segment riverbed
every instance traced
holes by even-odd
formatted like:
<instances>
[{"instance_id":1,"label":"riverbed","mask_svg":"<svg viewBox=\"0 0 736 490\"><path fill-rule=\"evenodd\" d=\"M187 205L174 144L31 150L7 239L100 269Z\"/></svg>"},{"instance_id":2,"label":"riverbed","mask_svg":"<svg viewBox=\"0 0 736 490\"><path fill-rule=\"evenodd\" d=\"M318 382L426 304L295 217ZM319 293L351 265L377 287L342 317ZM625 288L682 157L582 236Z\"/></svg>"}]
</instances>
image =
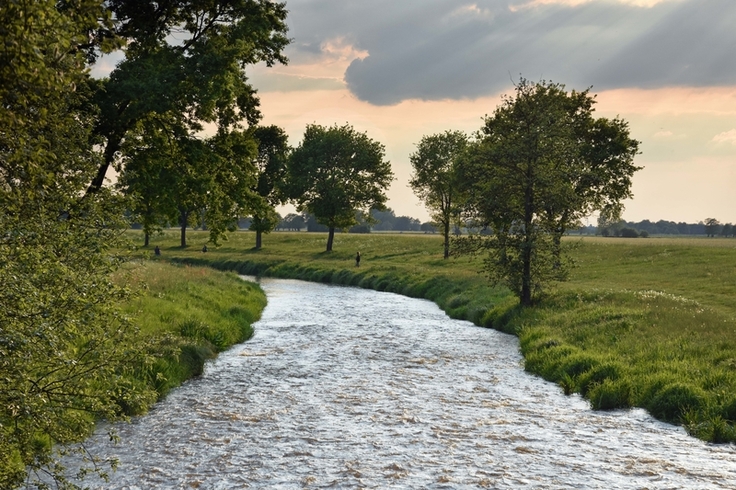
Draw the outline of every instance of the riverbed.
<instances>
[{"instance_id":1,"label":"riverbed","mask_svg":"<svg viewBox=\"0 0 736 490\"><path fill-rule=\"evenodd\" d=\"M287 280L262 279L269 302L251 340L224 353L206 366L205 373L174 391L148 414L118 428L120 443L110 444L103 427L89 446L94 455L118 457L121 465L108 483L89 481L93 488L137 489L340 488L645 488L736 488L736 448L732 445L711 445L687 436L683 429L654 420L643 409L595 412L579 396L565 396L559 387L524 372L516 337L449 318L431 302L381 292Z\"/></svg>"}]
</instances>

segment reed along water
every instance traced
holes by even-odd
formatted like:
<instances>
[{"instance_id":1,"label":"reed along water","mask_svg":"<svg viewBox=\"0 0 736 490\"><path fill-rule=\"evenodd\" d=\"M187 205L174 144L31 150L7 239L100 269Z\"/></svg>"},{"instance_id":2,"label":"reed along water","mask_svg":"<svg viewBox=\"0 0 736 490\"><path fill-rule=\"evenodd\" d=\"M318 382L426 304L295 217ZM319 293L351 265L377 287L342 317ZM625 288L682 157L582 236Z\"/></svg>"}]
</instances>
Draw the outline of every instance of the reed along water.
<instances>
[{"instance_id":1,"label":"reed along water","mask_svg":"<svg viewBox=\"0 0 736 490\"><path fill-rule=\"evenodd\" d=\"M93 488L139 489L342 488L556 488L613 489L736 488L736 448L731 445L710 445L685 435L684 429L658 422L639 409L596 413L579 396L565 396L557 386L524 372L516 337L450 319L432 303L388 293L295 281L264 279L261 283L270 300L251 340L226 352L207 365L204 375L174 391L148 414L118 428L121 441L113 446L102 428L89 449L99 456L117 456L121 464L109 483L85 482Z\"/></svg>"}]
</instances>

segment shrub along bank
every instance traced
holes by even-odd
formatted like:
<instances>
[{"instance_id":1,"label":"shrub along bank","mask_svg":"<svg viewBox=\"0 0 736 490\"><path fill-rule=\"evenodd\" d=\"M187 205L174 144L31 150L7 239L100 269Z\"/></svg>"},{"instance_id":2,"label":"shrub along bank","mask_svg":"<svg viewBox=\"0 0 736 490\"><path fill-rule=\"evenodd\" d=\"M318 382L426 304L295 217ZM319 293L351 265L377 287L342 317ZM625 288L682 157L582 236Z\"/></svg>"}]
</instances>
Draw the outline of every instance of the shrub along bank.
<instances>
[{"instance_id":1,"label":"shrub along bank","mask_svg":"<svg viewBox=\"0 0 736 490\"><path fill-rule=\"evenodd\" d=\"M294 278L377 289L433 300L451 316L518 335L527 370L559 384L566 393L581 392L597 410L641 406L661 420L684 425L691 435L715 442L736 441L736 301L736 256L732 241L713 239L573 239L566 241L577 264L570 281L560 285L533 308L522 309L506 289L491 287L480 273L482 257L442 260L442 242L439 236L386 234L336 235L333 253L322 252L326 235L306 233L275 233L265 237L263 250L253 251L253 233L235 233L219 249L210 245L207 253L200 252L207 239L206 233L192 233L190 248L178 249L175 233L153 238L151 246L160 245L164 259L257 275ZM360 267L355 267L354 256L358 250L362 256Z\"/></svg>"}]
</instances>

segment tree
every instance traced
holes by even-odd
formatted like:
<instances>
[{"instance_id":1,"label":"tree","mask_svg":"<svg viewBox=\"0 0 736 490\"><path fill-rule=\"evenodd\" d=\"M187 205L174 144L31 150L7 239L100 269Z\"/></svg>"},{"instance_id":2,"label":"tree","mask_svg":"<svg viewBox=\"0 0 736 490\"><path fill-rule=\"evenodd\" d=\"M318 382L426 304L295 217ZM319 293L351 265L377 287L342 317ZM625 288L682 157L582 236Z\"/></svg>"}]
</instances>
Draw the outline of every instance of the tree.
<instances>
[{"instance_id":1,"label":"tree","mask_svg":"<svg viewBox=\"0 0 736 490\"><path fill-rule=\"evenodd\" d=\"M732 236L734 232L734 228L732 224L731 223L727 223L722 227L721 232L721 236L726 237Z\"/></svg>"},{"instance_id":2,"label":"tree","mask_svg":"<svg viewBox=\"0 0 736 490\"><path fill-rule=\"evenodd\" d=\"M720 223L717 219L713 218L707 218L704 224L704 228L705 232L708 237L714 237L719 234L721 228Z\"/></svg>"},{"instance_id":3,"label":"tree","mask_svg":"<svg viewBox=\"0 0 736 490\"><path fill-rule=\"evenodd\" d=\"M278 224L281 218L273 207L282 201L282 194L280 187L284 179L286 168L286 161L288 153L288 138L284 130L274 125L265 127L256 127L252 134L258 142L258 155L255 161L255 165L257 169L257 182L254 191L259 197L251 212L253 218L250 229L256 231L256 244L255 249L260 250L262 246L262 234L271 232Z\"/></svg>"},{"instance_id":4,"label":"tree","mask_svg":"<svg viewBox=\"0 0 736 490\"><path fill-rule=\"evenodd\" d=\"M169 224L177 222L179 213L176 203L174 192L180 176L172 163L172 159L176 150L169 131L165 130L166 126L154 123L146 124L147 121L139 121L126 141L124 155L125 164L123 173L119 177L117 187L130 197L133 219L141 224L145 237L144 246L148 247L150 235L160 231Z\"/></svg>"},{"instance_id":5,"label":"tree","mask_svg":"<svg viewBox=\"0 0 736 490\"><path fill-rule=\"evenodd\" d=\"M594 97L587 90L567 92L563 85L544 82L534 83L521 79L514 95L506 97L492 115L487 117L475 143L471 145L459 165L459 179L468 196L466 211L472 222L491 227L493 234L486 238L476 236L462 242L465 252L484 249L490 252L485 267L493 280L507 284L519 297L522 305L528 306L549 281L565 279L566 264L561 247L561 237L567 229L577 226L581 219L598 209L605 222L615 222L623 207L621 201L631 196L631 177L638 168L633 163L639 142L630 138L627 122L617 119L593 118Z\"/></svg>"},{"instance_id":6,"label":"tree","mask_svg":"<svg viewBox=\"0 0 736 490\"><path fill-rule=\"evenodd\" d=\"M73 2L0 2L0 204L0 396L0 488L41 485L36 479L39 473L59 487L68 486L57 453L69 450L92 432L96 418L114 421L124 418L123 406L151 400L156 395L144 387L122 385L121 376L140 364L128 337L130 325L116 307L127 291L113 283L110 276L124 259L116 251L124 249L120 239L124 229L122 201L108 189L79 200L101 162L93 146L90 83L85 73L87 61L104 42L96 36L111 26L109 13L98 0L81 0Z\"/></svg>"},{"instance_id":7,"label":"tree","mask_svg":"<svg viewBox=\"0 0 736 490\"><path fill-rule=\"evenodd\" d=\"M456 163L459 156L463 154L468 144L468 138L462 131L448 131L444 133L423 137L418 145L416 152L409 156L414 172L409 184L415 193L425 204L430 211L432 220L441 228L444 238L444 258L448 259L450 252L450 230L453 223L458 221L462 194L456 181L455 174Z\"/></svg>"},{"instance_id":8,"label":"tree","mask_svg":"<svg viewBox=\"0 0 736 490\"><path fill-rule=\"evenodd\" d=\"M204 123L214 123L221 132L237 129L242 121L254 126L261 116L255 91L248 82L244 69L246 65L264 62L269 66L277 62L286 63L286 59L281 52L288 43L285 4L265 0L189 0L158 2L138 0L114 0L105 3L116 22L111 30L127 40L124 59L107 79L95 85L99 117L94 128L99 143L103 148L103 159L87 190L88 194L100 191L110 166L119 166L118 156L126 138L139 122L154 114L167 116L173 124L193 135L201 131Z\"/></svg>"},{"instance_id":9,"label":"tree","mask_svg":"<svg viewBox=\"0 0 736 490\"><path fill-rule=\"evenodd\" d=\"M306 226L306 222L303 216L299 214L293 213L289 213L278 223L277 229L283 230L284 229L291 231L299 231Z\"/></svg>"},{"instance_id":10,"label":"tree","mask_svg":"<svg viewBox=\"0 0 736 490\"><path fill-rule=\"evenodd\" d=\"M407 216L400 216L395 219L393 230L398 231L419 231L421 226L420 220Z\"/></svg>"},{"instance_id":11,"label":"tree","mask_svg":"<svg viewBox=\"0 0 736 490\"><path fill-rule=\"evenodd\" d=\"M420 230L426 233L435 233L438 231L437 230L435 226L432 222L426 222L421 224Z\"/></svg>"},{"instance_id":12,"label":"tree","mask_svg":"<svg viewBox=\"0 0 736 490\"><path fill-rule=\"evenodd\" d=\"M176 125L175 120L153 114L136 124L123 146L123 171L120 178L120 187L135 199L135 209L143 224L145 233L162 223L179 222L181 247L186 247L186 229L191 223L202 224L206 221L211 241L216 242L226 231L236 229L238 214L245 209L251 209L260 203L260 198L255 194L256 170L253 160L256 153L256 142L248 131L219 131L214 137L200 138L188 134L186 128Z\"/></svg>"},{"instance_id":13,"label":"tree","mask_svg":"<svg viewBox=\"0 0 736 490\"><path fill-rule=\"evenodd\" d=\"M335 228L345 229L356 224L356 211L363 211L364 216L369 216L368 212L371 208L384 209L386 200L385 190L393 178L390 162L384 160L385 152L383 145L369 138L366 134L355 131L350 125L326 127L318 125L308 125L302 142L292 153L287 166L288 196L296 202L299 211L305 210L314 214L319 222L328 227L327 251L332 252Z\"/></svg>"}]
</instances>

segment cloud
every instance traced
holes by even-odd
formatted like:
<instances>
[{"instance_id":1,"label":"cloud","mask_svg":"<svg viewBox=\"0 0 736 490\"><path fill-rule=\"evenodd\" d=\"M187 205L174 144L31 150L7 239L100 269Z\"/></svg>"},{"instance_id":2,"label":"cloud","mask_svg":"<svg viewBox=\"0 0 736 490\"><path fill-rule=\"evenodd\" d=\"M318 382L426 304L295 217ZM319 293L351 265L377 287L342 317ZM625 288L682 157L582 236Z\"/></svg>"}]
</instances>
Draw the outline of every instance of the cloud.
<instances>
[{"instance_id":1,"label":"cloud","mask_svg":"<svg viewBox=\"0 0 736 490\"><path fill-rule=\"evenodd\" d=\"M587 3L592 3L597 0L531 0L526 3L512 7L513 8L524 8L535 7L543 5L551 5L553 4L571 6L578 6ZM617 0L621 3L641 7L650 8L660 3L668 1L680 1L678 0Z\"/></svg>"},{"instance_id":2,"label":"cloud","mask_svg":"<svg viewBox=\"0 0 736 490\"><path fill-rule=\"evenodd\" d=\"M295 69L303 64L317 64L338 58L345 63L344 80L351 92L361 100L378 105L392 105L408 99L432 100L476 98L508 90L520 73L533 80L544 78L579 88L591 86L595 89L728 86L736 83L736 64L732 61L736 40L736 3L732 0L619 0L511 0L401 0L375 0L368 2L353 0L290 0L290 34L295 41L288 53ZM340 40L342 49L330 50L333 40Z\"/></svg>"},{"instance_id":3,"label":"cloud","mask_svg":"<svg viewBox=\"0 0 736 490\"><path fill-rule=\"evenodd\" d=\"M736 145L736 129L731 129L730 131L722 132L718 134L713 137L712 142L719 143L731 143L732 145Z\"/></svg>"}]
</instances>

